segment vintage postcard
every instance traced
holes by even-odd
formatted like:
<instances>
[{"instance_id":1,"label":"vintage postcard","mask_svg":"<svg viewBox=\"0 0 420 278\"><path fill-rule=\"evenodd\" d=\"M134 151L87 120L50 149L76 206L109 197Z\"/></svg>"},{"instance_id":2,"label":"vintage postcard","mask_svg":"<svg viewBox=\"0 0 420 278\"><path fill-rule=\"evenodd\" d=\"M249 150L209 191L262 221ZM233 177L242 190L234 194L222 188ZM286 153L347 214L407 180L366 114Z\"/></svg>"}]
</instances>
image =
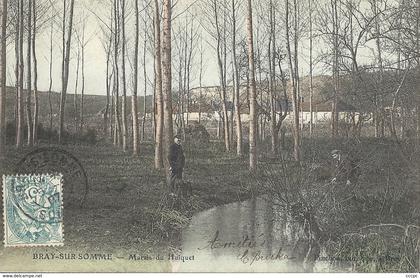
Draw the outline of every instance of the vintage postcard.
<instances>
[{"instance_id":1,"label":"vintage postcard","mask_svg":"<svg viewBox=\"0 0 420 278\"><path fill-rule=\"evenodd\" d=\"M29 0L0 0L0 173L1 177L0 272L132 272L191 272L420 273L420 2L416 0Z\"/></svg>"}]
</instances>

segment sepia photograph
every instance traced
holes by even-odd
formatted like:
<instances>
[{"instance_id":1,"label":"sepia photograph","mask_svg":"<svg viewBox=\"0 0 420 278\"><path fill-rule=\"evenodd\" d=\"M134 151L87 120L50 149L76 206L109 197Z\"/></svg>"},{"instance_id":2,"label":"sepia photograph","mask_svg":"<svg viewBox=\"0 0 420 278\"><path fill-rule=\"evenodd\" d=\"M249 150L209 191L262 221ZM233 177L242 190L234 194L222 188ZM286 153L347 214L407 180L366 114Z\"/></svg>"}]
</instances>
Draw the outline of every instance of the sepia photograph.
<instances>
[{"instance_id":1,"label":"sepia photograph","mask_svg":"<svg viewBox=\"0 0 420 278\"><path fill-rule=\"evenodd\" d=\"M45 273L239 273L393 273L415 278L420 271L420 0L0 0L0 273Z\"/></svg>"}]
</instances>

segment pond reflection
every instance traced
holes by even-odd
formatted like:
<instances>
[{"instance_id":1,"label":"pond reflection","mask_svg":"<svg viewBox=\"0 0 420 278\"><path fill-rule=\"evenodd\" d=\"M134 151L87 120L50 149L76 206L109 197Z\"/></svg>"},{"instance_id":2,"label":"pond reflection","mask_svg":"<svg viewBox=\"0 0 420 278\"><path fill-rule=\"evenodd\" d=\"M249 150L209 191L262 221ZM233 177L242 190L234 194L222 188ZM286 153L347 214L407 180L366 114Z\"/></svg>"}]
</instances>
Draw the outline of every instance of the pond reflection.
<instances>
[{"instance_id":1,"label":"pond reflection","mask_svg":"<svg viewBox=\"0 0 420 278\"><path fill-rule=\"evenodd\" d=\"M303 272L302 255L297 252L303 249L296 246L300 244L299 237L302 233L298 225L290 219L288 215L280 210L278 206L268 197L264 196L242 202L238 202L216 207L197 214L193 217L189 226L183 231L182 254L186 256L194 255L194 260L173 264L176 271L195 271L222 272L226 271L241 272ZM328 262L317 262L313 271L330 271Z\"/></svg>"}]
</instances>

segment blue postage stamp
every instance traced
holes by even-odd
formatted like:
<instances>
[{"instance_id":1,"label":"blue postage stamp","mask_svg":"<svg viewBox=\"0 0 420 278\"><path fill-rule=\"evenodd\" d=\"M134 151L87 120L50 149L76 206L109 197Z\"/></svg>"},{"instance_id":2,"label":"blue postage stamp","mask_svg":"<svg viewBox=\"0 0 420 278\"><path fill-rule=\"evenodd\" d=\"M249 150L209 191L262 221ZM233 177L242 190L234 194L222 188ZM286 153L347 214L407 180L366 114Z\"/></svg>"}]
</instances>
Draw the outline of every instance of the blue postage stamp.
<instances>
[{"instance_id":1,"label":"blue postage stamp","mask_svg":"<svg viewBox=\"0 0 420 278\"><path fill-rule=\"evenodd\" d=\"M4 231L4 240L5 246L13 247L24 246L40 246L63 245L63 237L62 174L41 174L39 175L15 175L3 176Z\"/></svg>"}]
</instances>

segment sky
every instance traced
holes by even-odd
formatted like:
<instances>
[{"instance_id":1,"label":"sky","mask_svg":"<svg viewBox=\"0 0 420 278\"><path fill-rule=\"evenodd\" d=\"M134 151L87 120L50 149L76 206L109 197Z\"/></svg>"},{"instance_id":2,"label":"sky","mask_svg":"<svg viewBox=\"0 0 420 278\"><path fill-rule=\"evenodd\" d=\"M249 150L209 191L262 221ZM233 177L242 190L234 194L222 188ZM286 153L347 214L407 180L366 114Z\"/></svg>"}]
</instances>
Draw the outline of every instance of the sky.
<instances>
[{"instance_id":1,"label":"sky","mask_svg":"<svg viewBox=\"0 0 420 278\"><path fill-rule=\"evenodd\" d=\"M81 18L87 17L85 36L88 40L85 50L85 94L106 95L105 87L106 57L103 47L101 29L101 20L106 20L108 10L105 7L104 1L98 0L76 0L75 13L75 30L81 35ZM50 29L49 23L42 28L38 35L36 43L38 63L38 89L42 91L48 90L49 84L49 63ZM204 32L204 67L203 85L210 86L218 84L218 72L215 48L210 46L213 42L210 36ZM57 92L61 91L61 32L58 27L54 25L53 38L53 80L52 89ZM129 94L131 94L130 84L132 84L131 69L133 58L133 42L134 20L133 14L131 10L127 23L127 29L128 45L127 49L128 61L127 65ZM70 73L68 89L68 93L74 93L76 80L77 50L76 43L77 37L73 36L73 47L71 52ZM302 39L300 43L300 66L301 76L307 75L309 71L308 60L308 39ZM13 86L15 82L14 71L14 42L8 44L8 66L7 73L8 85ZM177 22L182 22L183 17L189 13L184 10L195 0L178 0L174 13ZM148 53L146 69L148 73L148 86L147 93L151 95L152 91L150 80L153 80L153 64L152 57ZM56 20L61 21L61 6L62 0L57 0L57 6L50 13ZM362 49L360 53L361 60L369 60L373 57L371 49ZM199 69L197 60L193 67L194 76L191 87L198 86L197 73ZM314 56L325 49L325 45L318 41L314 46ZM316 64L315 74L325 74L327 70L324 64ZM139 73L139 84L144 84L142 73L143 69L140 64ZM201 12L199 6L194 6L189 10L199 13ZM244 34L245 23L243 25L240 33ZM173 89L177 88L177 84L173 80ZM140 38L140 48L142 52L142 42ZM79 78L79 94L81 80Z\"/></svg>"}]
</instances>

